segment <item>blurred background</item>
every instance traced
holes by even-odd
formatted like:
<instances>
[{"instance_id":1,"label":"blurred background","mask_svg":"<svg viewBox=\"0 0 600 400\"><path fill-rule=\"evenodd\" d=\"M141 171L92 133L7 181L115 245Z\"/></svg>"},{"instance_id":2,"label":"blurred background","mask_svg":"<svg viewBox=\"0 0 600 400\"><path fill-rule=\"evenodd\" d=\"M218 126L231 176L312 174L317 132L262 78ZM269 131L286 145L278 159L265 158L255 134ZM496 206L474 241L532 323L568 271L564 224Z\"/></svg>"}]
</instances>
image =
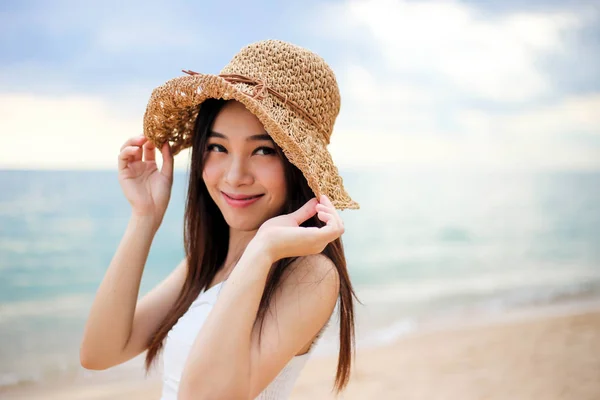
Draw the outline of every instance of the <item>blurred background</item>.
<instances>
[{"instance_id":1,"label":"blurred background","mask_svg":"<svg viewBox=\"0 0 600 400\"><path fill-rule=\"evenodd\" d=\"M131 210L118 185L116 168L119 149L125 139L142 133L142 118L151 90L186 69L216 74L245 44L268 38L290 41L319 53L335 71L342 95L342 108L329 146L350 195L361 204L361 210L341 212L346 225L344 240L350 274L362 305L357 304L358 348L385 345L428 324L469 315L484 318L516 309L534 309L548 306L595 307L600 294L600 11L596 1L365 1L239 2L129 1L78 2L66 1L3 1L0 5L0 295L0 393L11 388L59 381L114 380L141 374L141 360L134 360L112 371L89 372L79 366L78 349L85 319L97 288L123 234ZM176 157L177 170L169 209L155 240L142 279L141 296L166 276L183 256L182 235L188 154L186 150ZM317 350L322 354L335 354L336 334L329 331Z\"/></svg>"}]
</instances>

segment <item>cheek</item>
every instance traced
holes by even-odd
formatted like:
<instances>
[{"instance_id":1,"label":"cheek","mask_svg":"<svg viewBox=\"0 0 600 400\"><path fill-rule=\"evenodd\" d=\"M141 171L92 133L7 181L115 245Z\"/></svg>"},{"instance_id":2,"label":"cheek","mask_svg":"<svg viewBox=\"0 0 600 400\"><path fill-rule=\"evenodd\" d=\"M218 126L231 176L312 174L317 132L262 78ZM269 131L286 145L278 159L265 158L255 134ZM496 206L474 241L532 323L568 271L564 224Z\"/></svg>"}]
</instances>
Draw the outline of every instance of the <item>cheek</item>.
<instances>
[{"instance_id":1,"label":"cheek","mask_svg":"<svg viewBox=\"0 0 600 400\"><path fill-rule=\"evenodd\" d=\"M286 193L286 188L285 175L284 168L282 163L274 163L261 170L262 183L272 194L282 198L282 202L285 197Z\"/></svg>"},{"instance_id":2,"label":"cheek","mask_svg":"<svg viewBox=\"0 0 600 400\"><path fill-rule=\"evenodd\" d=\"M207 161L204 166L203 174L202 175L204 180L207 185L213 185L217 183L219 179L220 175L220 170L216 164L217 163L212 163Z\"/></svg>"}]
</instances>

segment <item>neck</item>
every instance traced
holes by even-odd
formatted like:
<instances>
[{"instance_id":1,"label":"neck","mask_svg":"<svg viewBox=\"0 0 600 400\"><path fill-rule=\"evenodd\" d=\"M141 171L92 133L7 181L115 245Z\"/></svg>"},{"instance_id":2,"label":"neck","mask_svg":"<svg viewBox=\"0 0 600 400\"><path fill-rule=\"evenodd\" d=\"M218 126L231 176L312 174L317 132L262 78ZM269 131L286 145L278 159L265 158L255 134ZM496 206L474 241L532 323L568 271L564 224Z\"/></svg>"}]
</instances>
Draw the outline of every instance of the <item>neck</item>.
<instances>
[{"instance_id":1,"label":"neck","mask_svg":"<svg viewBox=\"0 0 600 400\"><path fill-rule=\"evenodd\" d=\"M227 276L235 266L235 265L242 255L250 241L253 239L257 232L257 230L247 231L242 231L229 227L229 244L228 251L224 265L224 273L225 271Z\"/></svg>"}]
</instances>

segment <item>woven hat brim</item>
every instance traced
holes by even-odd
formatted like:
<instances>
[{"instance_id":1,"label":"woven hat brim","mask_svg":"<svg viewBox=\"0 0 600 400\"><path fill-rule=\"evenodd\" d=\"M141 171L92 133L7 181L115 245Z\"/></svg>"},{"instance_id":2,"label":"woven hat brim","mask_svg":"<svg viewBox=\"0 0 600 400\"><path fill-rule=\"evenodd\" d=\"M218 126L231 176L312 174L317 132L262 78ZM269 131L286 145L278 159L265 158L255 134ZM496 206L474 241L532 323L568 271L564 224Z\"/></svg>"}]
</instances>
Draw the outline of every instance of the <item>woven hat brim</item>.
<instances>
[{"instance_id":1,"label":"woven hat brim","mask_svg":"<svg viewBox=\"0 0 600 400\"><path fill-rule=\"evenodd\" d=\"M201 103L210 98L229 100L233 99L240 102L261 121L266 131L283 151L288 160L301 170L309 185L318 198L322 194L327 195L337 209L359 209L359 204L350 198L343 185L343 180L334 164L325 142L315 128L296 115L279 100L273 96L265 95L261 101L249 96L253 88L245 84L232 84L217 75L207 74L177 77L154 89L150 98L144 117L144 133L159 149L168 139L172 144L172 150L174 155L191 146L194 123Z\"/></svg>"}]
</instances>

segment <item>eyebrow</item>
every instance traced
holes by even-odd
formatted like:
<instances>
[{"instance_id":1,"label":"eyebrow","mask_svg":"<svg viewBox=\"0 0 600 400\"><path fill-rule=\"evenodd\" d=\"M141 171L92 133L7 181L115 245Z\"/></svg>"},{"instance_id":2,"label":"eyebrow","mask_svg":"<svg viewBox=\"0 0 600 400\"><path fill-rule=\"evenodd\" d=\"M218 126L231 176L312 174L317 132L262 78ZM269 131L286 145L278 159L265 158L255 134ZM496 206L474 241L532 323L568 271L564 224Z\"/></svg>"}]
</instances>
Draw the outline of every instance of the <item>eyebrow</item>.
<instances>
[{"instance_id":1,"label":"eyebrow","mask_svg":"<svg viewBox=\"0 0 600 400\"><path fill-rule=\"evenodd\" d=\"M272 138L267 134L266 133L264 134L259 134L250 136L246 138L246 141L269 141L273 142ZM209 133L208 137L216 137L228 140L227 136L221 133L210 130Z\"/></svg>"}]
</instances>

